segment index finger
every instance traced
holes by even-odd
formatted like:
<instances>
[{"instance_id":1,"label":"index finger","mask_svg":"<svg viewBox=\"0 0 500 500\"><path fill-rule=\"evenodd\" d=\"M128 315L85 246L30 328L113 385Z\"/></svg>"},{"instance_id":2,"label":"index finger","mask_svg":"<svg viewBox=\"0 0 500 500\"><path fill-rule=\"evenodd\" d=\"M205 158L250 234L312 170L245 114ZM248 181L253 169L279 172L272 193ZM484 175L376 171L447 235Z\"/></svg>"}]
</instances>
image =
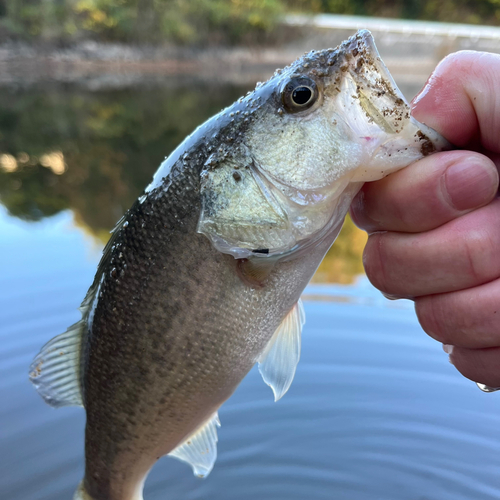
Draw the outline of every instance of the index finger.
<instances>
[{"instance_id":1,"label":"index finger","mask_svg":"<svg viewBox=\"0 0 500 500\"><path fill-rule=\"evenodd\" d=\"M431 230L471 211L487 204L494 198L498 188L498 172L490 159L480 154L468 151L448 151L426 157L410 166L379 181L365 184L361 191L354 199L351 205L351 216L356 225L370 233L383 230L413 233Z\"/></svg>"},{"instance_id":2,"label":"index finger","mask_svg":"<svg viewBox=\"0 0 500 500\"><path fill-rule=\"evenodd\" d=\"M419 95L414 99L412 112L418 120L435 129L457 146L485 153L495 164L480 154L463 151L442 153L425 158L405 169L375 183L366 184L352 204L351 213L357 225L370 232L382 230L409 232L419 232L435 228L467 212L490 202L498 188L498 175L494 166L500 166L500 93L496 90L500 77L500 55L467 51L463 51L447 56L438 66Z\"/></svg>"}]
</instances>

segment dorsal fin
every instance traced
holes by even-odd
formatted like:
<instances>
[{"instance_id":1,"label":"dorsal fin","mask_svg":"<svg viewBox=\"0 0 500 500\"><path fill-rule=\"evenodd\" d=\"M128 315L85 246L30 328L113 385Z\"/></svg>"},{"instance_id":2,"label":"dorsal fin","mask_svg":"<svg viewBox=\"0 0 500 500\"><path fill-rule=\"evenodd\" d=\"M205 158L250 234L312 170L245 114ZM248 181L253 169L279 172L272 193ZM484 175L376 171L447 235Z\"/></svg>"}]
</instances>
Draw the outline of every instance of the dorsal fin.
<instances>
[{"instance_id":1,"label":"dorsal fin","mask_svg":"<svg viewBox=\"0 0 500 500\"><path fill-rule=\"evenodd\" d=\"M79 370L80 364L81 338L82 332L85 328L86 323L83 319L73 325L65 332L55 337L46 344L34 359L30 367L29 377L40 395L48 404L54 407L69 406L83 406Z\"/></svg>"},{"instance_id":2,"label":"dorsal fin","mask_svg":"<svg viewBox=\"0 0 500 500\"><path fill-rule=\"evenodd\" d=\"M220 423L217 412L211 418L183 443L173 450L169 455L188 463L193 469L194 474L200 477L206 477L211 471L215 463L217 456L217 442L218 440L216 427L220 427Z\"/></svg>"},{"instance_id":3,"label":"dorsal fin","mask_svg":"<svg viewBox=\"0 0 500 500\"><path fill-rule=\"evenodd\" d=\"M301 334L302 328L305 322L305 315L301 299L298 301L279 326L266 348L258 360L259 370L265 383L272 388L275 398L277 402L288 390L293 380L298 362L300 358L301 342Z\"/></svg>"},{"instance_id":4,"label":"dorsal fin","mask_svg":"<svg viewBox=\"0 0 500 500\"><path fill-rule=\"evenodd\" d=\"M71 326L63 333L55 337L46 343L30 365L29 378L45 402L54 407L71 406L83 406L81 378L81 353L88 331L89 315L93 312L94 303L103 279L104 270L109 261L115 240L119 231L124 224L126 217L122 217L113 230L112 235L105 248L93 282L86 295L79 309L82 315L82 319Z\"/></svg>"}]
</instances>

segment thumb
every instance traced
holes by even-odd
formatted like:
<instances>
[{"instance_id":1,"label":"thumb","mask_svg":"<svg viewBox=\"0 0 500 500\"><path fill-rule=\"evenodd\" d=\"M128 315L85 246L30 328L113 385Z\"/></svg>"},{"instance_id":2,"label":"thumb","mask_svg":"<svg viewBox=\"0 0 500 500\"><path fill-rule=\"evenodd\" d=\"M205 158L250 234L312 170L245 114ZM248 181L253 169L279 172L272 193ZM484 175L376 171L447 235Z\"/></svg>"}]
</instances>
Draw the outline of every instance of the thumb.
<instances>
[{"instance_id":1,"label":"thumb","mask_svg":"<svg viewBox=\"0 0 500 500\"><path fill-rule=\"evenodd\" d=\"M439 64L420 93L416 96L412 103L412 114L420 121L437 130L451 142L459 147L476 150L483 148L494 153L500 153L500 94L497 89L500 78L500 55L470 51L462 51L450 55Z\"/></svg>"}]
</instances>

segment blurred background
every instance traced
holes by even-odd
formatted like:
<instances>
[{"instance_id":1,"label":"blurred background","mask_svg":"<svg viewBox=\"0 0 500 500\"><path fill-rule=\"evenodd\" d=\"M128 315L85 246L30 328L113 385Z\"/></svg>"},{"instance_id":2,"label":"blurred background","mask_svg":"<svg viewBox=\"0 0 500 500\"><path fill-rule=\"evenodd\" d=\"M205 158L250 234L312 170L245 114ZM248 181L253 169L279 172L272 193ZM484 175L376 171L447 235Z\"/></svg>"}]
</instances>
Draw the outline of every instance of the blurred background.
<instances>
[{"instance_id":1,"label":"blurred background","mask_svg":"<svg viewBox=\"0 0 500 500\"><path fill-rule=\"evenodd\" d=\"M28 364L44 343L79 319L78 307L90 283L110 230L149 182L160 162L197 126L306 51L334 46L361 28L371 29L382 57L408 100L414 97L438 62L449 53L465 49L500 53L500 2L496 0L71 0L0 0L0 401L0 498L15 500L69 499L83 473L83 411L74 408L55 411L44 404L27 380ZM500 407L498 396L483 394L449 365L440 345L425 336L419 326L410 301L388 301L372 288L363 273L362 253L367 237L347 219L341 234L303 295L308 321L304 330L302 357L293 386L277 405L254 370L222 409L218 462L210 478L199 482L185 465L165 458L154 469L146 485L145 499L322 499L370 500L437 499L500 499Z\"/></svg>"}]
</instances>

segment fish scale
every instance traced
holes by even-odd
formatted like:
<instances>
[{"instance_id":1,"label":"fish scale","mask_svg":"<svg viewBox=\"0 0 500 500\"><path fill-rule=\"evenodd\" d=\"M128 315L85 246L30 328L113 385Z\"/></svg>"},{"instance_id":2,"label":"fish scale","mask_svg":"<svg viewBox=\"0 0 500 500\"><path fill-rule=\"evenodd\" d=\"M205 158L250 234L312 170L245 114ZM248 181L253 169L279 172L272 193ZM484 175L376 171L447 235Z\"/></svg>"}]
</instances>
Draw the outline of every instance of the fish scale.
<instances>
[{"instance_id":1,"label":"fish scale","mask_svg":"<svg viewBox=\"0 0 500 500\"><path fill-rule=\"evenodd\" d=\"M86 450L86 488L91 495L102 494L115 480L114 475L104 476L102 470L116 471L128 478L137 469L141 450L146 450L142 472L147 472L157 458L174 448L202 422L206 420L234 390L239 382L251 368L284 316L298 299L301 291L309 279L309 273L301 279L298 272L277 271L270 286L257 290L244 285L234 271L236 259L216 251L204 236L195 233L199 213L199 189L193 185L191 198L184 197L183 205L190 210L176 210L174 218L168 207L176 204L174 193L184 193L183 184L191 184L195 178L188 169L186 175L178 174L167 193L153 195L128 213L125 220L128 224L110 243L113 247L107 267L116 266L118 279L103 270L104 279L99 292L104 300L98 300L91 328L92 336L88 345L88 365L83 376L87 417ZM127 267L123 277L117 263L119 253L124 254ZM276 288L289 290L287 294L275 294ZM109 491L110 499L125 493ZM166 226L168 231L157 234L160 226ZM134 301L130 301L130 290L134 290ZM134 362L139 352L141 364ZM125 407L125 412L115 410ZM139 448L132 445L135 440ZM147 221L143 228L142 219Z\"/></svg>"}]
</instances>

